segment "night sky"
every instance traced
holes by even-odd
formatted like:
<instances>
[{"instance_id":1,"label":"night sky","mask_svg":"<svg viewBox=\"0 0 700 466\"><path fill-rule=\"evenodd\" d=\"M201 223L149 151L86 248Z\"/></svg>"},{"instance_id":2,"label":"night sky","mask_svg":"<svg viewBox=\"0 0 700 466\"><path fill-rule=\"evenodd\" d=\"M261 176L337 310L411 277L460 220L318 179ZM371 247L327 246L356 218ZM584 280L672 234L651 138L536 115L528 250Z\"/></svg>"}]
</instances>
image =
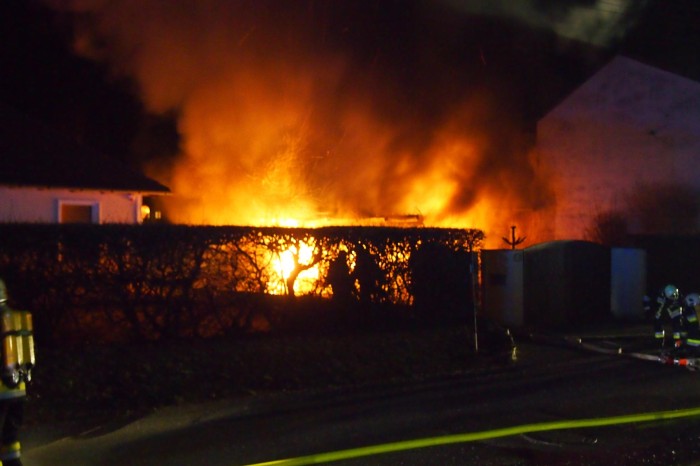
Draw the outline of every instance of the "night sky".
<instances>
[{"instance_id":1,"label":"night sky","mask_svg":"<svg viewBox=\"0 0 700 466\"><path fill-rule=\"evenodd\" d=\"M153 115L145 112L133 83L110 73L105 64L77 56L71 49L73 25L68 15L60 15L34 0L10 0L0 3L0 65L4 71L0 75L0 102L18 111L40 120L64 133L109 155L137 166L142 158L172 155L177 149L177 136L172 119L165 115Z\"/></svg>"},{"instance_id":2,"label":"night sky","mask_svg":"<svg viewBox=\"0 0 700 466\"><path fill-rule=\"evenodd\" d=\"M314 99L323 101L309 118L329 123L320 136L310 139L308 150L326 151L348 115L359 112L349 103L360 99L375 122L390 127L389 151L412 150L420 158L434 142L434 134L454 119L465 101L488 107L469 118L469 125L487 134L499 153L509 152L495 127L532 133L537 120L618 52L694 79L700 79L699 30L700 4L693 0L520 0L384 0L380 1L320 0L145 0L140 2L93 0L2 0L0 8L0 102L36 118L101 151L137 167L160 160L167 165L181 150L188 122L185 111L192 108L190 98L206 80L190 72L194 64L204 70L235 66L238 80L248 66L296 75L314 69ZM220 42L221 57L210 49L197 53L199 41ZM479 169L482 173L495 170L500 161L484 156ZM475 192L462 192L453 202L468 205ZM151 62L162 55L170 68L154 70ZM345 119L330 117L337 108L344 112ZM327 73L332 84L324 87L322 73Z\"/></svg>"}]
</instances>

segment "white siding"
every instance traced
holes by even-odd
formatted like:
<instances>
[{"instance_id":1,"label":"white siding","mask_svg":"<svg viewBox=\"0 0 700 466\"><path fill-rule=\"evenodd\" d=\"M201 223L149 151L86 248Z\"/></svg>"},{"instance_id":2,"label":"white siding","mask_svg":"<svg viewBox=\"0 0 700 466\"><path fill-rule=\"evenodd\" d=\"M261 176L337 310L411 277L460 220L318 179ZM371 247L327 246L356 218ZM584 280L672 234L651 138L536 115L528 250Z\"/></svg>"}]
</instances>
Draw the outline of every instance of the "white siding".
<instances>
[{"instance_id":1,"label":"white siding","mask_svg":"<svg viewBox=\"0 0 700 466\"><path fill-rule=\"evenodd\" d=\"M59 209L62 202L83 204L97 206L96 223L125 223L130 224L142 222L140 213L142 201L142 195L135 193L81 190L55 189L21 188L0 187L0 222L5 223L17 222L44 223L57 223L59 219Z\"/></svg>"}]
</instances>

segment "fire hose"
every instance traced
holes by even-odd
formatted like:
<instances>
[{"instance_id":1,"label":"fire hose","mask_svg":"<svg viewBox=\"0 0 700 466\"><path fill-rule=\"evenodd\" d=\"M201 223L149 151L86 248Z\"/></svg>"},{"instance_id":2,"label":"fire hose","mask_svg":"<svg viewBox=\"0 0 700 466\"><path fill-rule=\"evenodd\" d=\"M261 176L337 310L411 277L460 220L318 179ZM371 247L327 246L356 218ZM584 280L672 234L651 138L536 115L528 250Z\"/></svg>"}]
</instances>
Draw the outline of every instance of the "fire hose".
<instances>
[{"instance_id":1,"label":"fire hose","mask_svg":"<svg viewBox=\"0 0 700 466\"><path fill-rule=\"evenodd\" d=\"M249 464L245 466L299 466L326 463L356 458L429 447L486 440L511 436L558 430L588 428L675 419L700 416L700 407L686 409L633 414L610 417L564 420L512 426L490 430L401 441L315 454L260 463ZM553 343L560 343L586 350L605 354L616 355L664 364L685 367L690 370L697 370L700 366L700 359L676 357L669 355L626 351L616 343L603 340L601 344L595 344L578 337L552 337L530 334L530 339Z\"/></svg>"},{"instance_id":2,"label":"fire hose","mask_svg":"<svg viewBox=\"0 0 700 466\"><path fill-rule=\"evenodd\" d=\"M401 441L315 454L260 463L250 464L245 466L298 466L327 463L337 461L429 447L479 441L538 432L607 426L684 418L700 416L700 407L686 409L625 415L612 417L595 418L572 420L565 420L512 426L490 430Z\"/></svg>"},{"instance_id":3,"label":"fire hose","mask_svg":"<svg viewBox=\"0 0 700 466\"><path fill-rule=\"evenodd\" d=\"M700 369L700 358L694 358L678 356L671 354L653 354L634 351L625 351L623 347L612 342L603 341L604 344L597 344L585 341L579 337L565 337L565 341L573 346L590 351L606 354L614 354L635 359L660 363L666 365L685 367L689 370L694 371Z\"/></svg>"}]
</instances>

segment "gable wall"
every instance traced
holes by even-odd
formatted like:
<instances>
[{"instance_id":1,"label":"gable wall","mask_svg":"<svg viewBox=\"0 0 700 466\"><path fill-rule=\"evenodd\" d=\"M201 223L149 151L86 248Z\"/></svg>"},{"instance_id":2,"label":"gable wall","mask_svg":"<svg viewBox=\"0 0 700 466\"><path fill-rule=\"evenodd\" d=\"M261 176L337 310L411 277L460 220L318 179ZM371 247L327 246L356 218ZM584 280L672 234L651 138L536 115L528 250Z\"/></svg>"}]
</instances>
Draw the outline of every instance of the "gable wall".
<instances>
[{"instance_id":1,"label":"gable wall","mask_svg":"<svg viewBox=\"0 0 700 466\"><path fill-rule=\"evenodd\" d=\"M538 123L537 150L540 163L551 171L557 199L554 217L554 239L582 239L595 214L609 210L625 210L633 194L664 184L676 183L700 190L700 84L619 56ZM633 218L630 227L632 233L643 233L641 224Z\"/></svg>"}]
</instances>

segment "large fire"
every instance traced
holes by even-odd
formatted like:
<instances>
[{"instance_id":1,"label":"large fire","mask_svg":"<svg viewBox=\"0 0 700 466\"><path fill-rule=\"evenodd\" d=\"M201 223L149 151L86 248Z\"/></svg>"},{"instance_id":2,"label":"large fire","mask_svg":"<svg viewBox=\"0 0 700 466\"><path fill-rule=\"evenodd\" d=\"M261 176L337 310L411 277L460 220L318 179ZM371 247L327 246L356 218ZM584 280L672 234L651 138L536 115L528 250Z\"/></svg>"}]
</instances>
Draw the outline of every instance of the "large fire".
<instances>
[{"instance_id":1,"label":"large fire","mask_svg":"<svg viewBox=\"0 0 700 466\"><path fill-rule=\"evenodd\" d=\"M438 35L423 38L434 43L411 46L381 34L381 11L368 7L367 12L380 27L375 31L366 23L352 23L353 2L316 2L234 1L82 1L72 5L84 20L75 45L82 54L104 58L138 83L144 103L153 112L176 112L182 144L180 155L173 161L151 169L149 174L168 185L174 193L165 209L169 219L177 223L302 226L369 224L384 218L417 218L425 226L479 228L486 232L486 247L505 247L501 239L514 224L532 241L537 240L540 212L550 204L548 186L538 175L506 110L508 104L479 86L468 87L474 69L455 67L453 56L439 54L450 37ZM468 58L482 66L483 57ZM286 258L279 258L283 276Z\"/></svg>"},{"instance_id":2,"label":"large fire","mask_svg":"<svg viewBox=\"0 0 700 466\"><path fill-rule=\"evenodd\" d=\"M279 106L256 105L256 101L269 85L262 76L255 91L251 82L240 87L232 83L232 89L201 105L185 106L181 123L186 138L183 154L170 173L169 183L175 194L169 201L167 212L170 219L178 223L205 224L275 225L293 227L311 227L354 224L401 223L412 226L418 225L484 229L487 233L487 245L502 248L501 238L515 221L526 231L531 223L530 212L515 218L513 210L529 200L521 198L523 180L516 170L523 167L505 167L495 175L481 171L487 139L473 134L462 121L451 122L423 147L395 147L404 135L388 124L377 120L368 110L362 116L353 112L344 125L345 133L332 140L324 123L310 117L314 107L313 97L290 90ZM228 109L242 106L250 111L232 117ZM262 96L263 103L271 99Z\"/></svg>"}]
</instances>

